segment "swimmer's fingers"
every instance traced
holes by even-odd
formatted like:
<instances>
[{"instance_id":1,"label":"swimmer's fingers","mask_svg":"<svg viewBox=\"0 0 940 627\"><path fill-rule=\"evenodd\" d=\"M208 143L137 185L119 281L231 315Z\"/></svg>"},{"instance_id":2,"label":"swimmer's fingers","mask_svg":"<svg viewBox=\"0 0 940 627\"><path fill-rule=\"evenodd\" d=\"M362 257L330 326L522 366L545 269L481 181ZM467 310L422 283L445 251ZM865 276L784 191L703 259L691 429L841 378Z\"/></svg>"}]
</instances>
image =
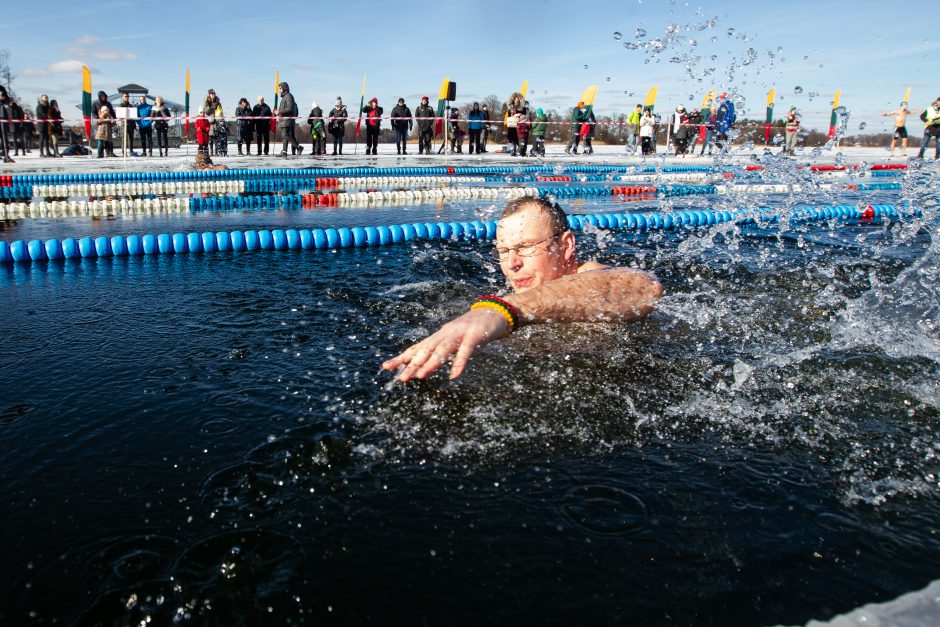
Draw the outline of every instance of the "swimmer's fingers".
<instances>
[{"instance_id":1,"label":"swimmer's fingers","mask_svg":"<svg viewBox=\"0 0 940 627\"><path fill-rule=\"evenodd\" d=\"M479 344L464 338L457 351L448 377L453 380L461 376L471 356Z\"/></svg>"}]
</instances>

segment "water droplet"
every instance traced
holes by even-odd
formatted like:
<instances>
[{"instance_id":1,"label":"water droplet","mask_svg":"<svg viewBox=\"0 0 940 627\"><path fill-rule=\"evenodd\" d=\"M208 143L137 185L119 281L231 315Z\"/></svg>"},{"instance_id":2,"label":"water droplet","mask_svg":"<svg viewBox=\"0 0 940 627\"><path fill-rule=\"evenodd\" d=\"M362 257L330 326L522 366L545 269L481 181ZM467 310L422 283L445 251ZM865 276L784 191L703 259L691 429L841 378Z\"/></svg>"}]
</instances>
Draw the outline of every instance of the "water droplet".
<instances>
[{"instance_id":1,"label":"water droplet","mask_svg":"<svg viewBox=\"0 0 940 627\"><path fill-rule=\"evenodd\" d=\"M623 44L624 47L628 49L634 50L639 48L639 47L636 43L629 41L625 41Z\"/></svg>"},{"instance_id":2,"label":"water droplet","mask_svg":"<svg viewBox=\"0 0 940 627\"><path fill-rule=\"evenodd\" d=\"M647 35L647 31L645 29L641 28L636 28L635 31L635 37L638 38L642 38L646 36Z\"/></svg>"},{"instance_id":3,"label":"water droplet","mask_svg":"<svg viewBox=\"0 0 940 627\"><path fill-rule=\"evenodd\" d=\"M606 82L610 82L611 81L611 77L607 76L609 77L606 77Z\"/></svg>"},{"instance_id":4,"label":"water droplet","mask_svg":"<svg viewBox=\"0 0 940 627\"><path fill-rule=\"evenodd\" d=\"M586 70L590 68L589 67L586 63L584 66L585 71Z\"/></svg>"},{"instance_id":5,"label":"water droplet","mask_svg":"<svg viewBox=\"0 0 940 627\"><path fill-rule=\"evenodd\" d=\"M697 46L697 40L694 38L689 38L688 40L688 44L693 47Z\"/></svg>"},{"instance_id":6,"label":"water droplet","mask_svg":"<svg viewBox=\"0 0 940 627\"><path fill-rule=\"evenodd\" d=\"M624 96L625 95L629 96L630 94L626 89L624 92Z\"/></svg>"},{"instance_id":7,"label":"water droplet","mask_svg":"<svg viewBox=\"0 0 940 627\"><path fill-rule=\"evenodd\" d=\"M727 34L729 37L733 37L735 33L735 29L734 28L730 28L727 30Z\"/></svg>"},{"instance_id":8,"label":"water droplet","mask_svg":"<svg viewBox=\"0 0 940 627\"><path fill-rule=\"evenodd\" d=\"M752 63L757 60L757 51L753 48L748 48L746 52L745 60L743 61L743 65L748 65Z\"/></svg>"},{"instance_id":9,"label":"water droplet","mask_svg":"<svg viewBox=\"0 0 940 627\"><path fill-rule=\"evenodd\" d=\"M803 89L801 86L797 86L795 87L794 88L794 93L798 95L803 93Z\"/></svg>"},{"instance_id":10,"label":"water droplet","mask_svg":"<svg viewBox=\"0 0 940 627\"><path fill-rule=\"evenodd\" d=\"M808 55L804 55L803 58L803 60L808 60Z\"/></svg>"},{"instance_id":11,"label":"water droplet","mask_svg":"<svg viewBox=\"0 0 940 627\"><path fill-rule=\"evenodd\" d=\"M717 36L713 36L709 38L711 42L716 42L717 40Z\"/></svg>"},{"instance_id":12,"label":"water droplet","mask_svg":"<svg viewBox=\"0 0 940 627\"><path fill-rule=\"evenodd\" d=\"M867 127L867 123L863 122L862 121L859 125L859 130L863 130Z\"/></svg>"},{"instance_id":13,"label":"water droplet","mask_svg":"<svg viewBox=\"0 0 940 627\"><path fill-rule=\"evenodd\" d=\"M615 31L613 34L613 38L618 41L622 39L623 37L622 33Z\"/></svg>"}]
</instances>

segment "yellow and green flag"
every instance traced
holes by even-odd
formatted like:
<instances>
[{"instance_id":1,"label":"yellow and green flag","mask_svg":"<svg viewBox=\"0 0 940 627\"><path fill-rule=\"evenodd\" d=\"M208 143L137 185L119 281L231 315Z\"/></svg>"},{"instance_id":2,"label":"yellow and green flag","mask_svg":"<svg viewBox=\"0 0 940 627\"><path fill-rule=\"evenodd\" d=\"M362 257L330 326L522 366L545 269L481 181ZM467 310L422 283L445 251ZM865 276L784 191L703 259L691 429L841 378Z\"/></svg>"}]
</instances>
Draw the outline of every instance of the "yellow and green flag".
<instances>
[{"instance_id":1,"label":"yellow and green flag","mask_svg":"<svg viewBox=\"0 0 940 627\"><path fill-rule=\"evenodd\" d=\"M82 65L83 82L82 109L86 139L90 141L91 137L91 125L92 89L90 72L89 67Z\"/></svg>"}]
</instances>

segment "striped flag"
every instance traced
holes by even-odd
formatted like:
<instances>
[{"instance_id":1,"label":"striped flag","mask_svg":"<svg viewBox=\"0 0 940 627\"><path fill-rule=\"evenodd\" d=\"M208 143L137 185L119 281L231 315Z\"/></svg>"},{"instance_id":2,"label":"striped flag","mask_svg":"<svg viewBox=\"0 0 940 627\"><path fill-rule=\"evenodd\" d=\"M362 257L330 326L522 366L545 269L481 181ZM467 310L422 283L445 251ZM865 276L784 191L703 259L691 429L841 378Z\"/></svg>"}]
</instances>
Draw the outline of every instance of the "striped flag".
<instances>
[{"instance_id":1,"label":"striped flag","mask_svg":"<svg viewBox=\"0 0 940 627\"><path fill-rule=\"evenodd\" d=\"M770 139L771 127L773 119L773 115L775 95L775 89L772 87L768 93L766 108L765 131L765 144L770 144Z\"/></svg>"},{"instance_id":2,"label":"striped flag","mask_svg":"<svg viewBox=\"0 0 940 627\"><path fill-rule=\"evenodd\" d=\"M442 133L445 111L447 103L447 98L449 87L449 77L445 77L442 82L439 92L439 98L437 108L437 118L435 122L435 137Z\"/></svg>"},{"instance_id":3,"label":"striped flag","mask_svg":"<svg viewBox=\"0 0 940 627\"><path fill-rule=\"evenodd\" d=\"M359 108L359 115L356 126L355 137L357 141L360 134L360 131L362 119L362 112L364 105L364 98L366 83L367 76L365 74L362 81L361 94L361 98Z\"/></svg>"},{"instance_id":4,"label":"striped flag","mask_svg":"<svg viewBox=\"0 0 940 627\"><path fill-rule=\"evenodd\" d=\"M832 109L828 137L829 141L835 138L838 124L838 112L837 112L841 95L841 90L836 90L832 105Z\"/></svg>"},{"instance_id":5,"label":"striped flag","mask_svg":"<svg viewBox=\"0 0 940 627\"><path fill-rule=\"evenodd\" d=\"M648 109L652 112L654 109L657 96L658 92L658 85L652 87L649 91L644 101L643 109Z\"/></svg>"},{"instance_id":6,"label":"striped flag","mask_svg":"<svg viewBox=\"0 0 940 627\"><path fill-rule=\"evenodd\" d=\"M707 126L710 122L711 116L711 109L713 105L716 94L716 89L707 90L703 98L701 108L701 112L703 123L699 130L699 141L704 142L707 132Z\"/></svg>"},{"instance_id":7,"label":"striped flag","mask_svg":"<svg viewBox=\"0 0 940 627\"><path fill-rule=\"evenodd\" d=\"M83 82L82 109L86 138L89 142L91 140L92 88L90 72L89 67L82 65Z\"/></svg>"},{"instance_id":8,"label":"striped flag","mask_svg":"<svg viewBox=\"0 0 940 627\"><path fill-rule=\"evenodd\" d=\"M185 111L185 127L184 131L187 142L189 138L190 116L190 71L187 66L185 80L185 99L184 103Z\"/></svg>"}]
</instances>

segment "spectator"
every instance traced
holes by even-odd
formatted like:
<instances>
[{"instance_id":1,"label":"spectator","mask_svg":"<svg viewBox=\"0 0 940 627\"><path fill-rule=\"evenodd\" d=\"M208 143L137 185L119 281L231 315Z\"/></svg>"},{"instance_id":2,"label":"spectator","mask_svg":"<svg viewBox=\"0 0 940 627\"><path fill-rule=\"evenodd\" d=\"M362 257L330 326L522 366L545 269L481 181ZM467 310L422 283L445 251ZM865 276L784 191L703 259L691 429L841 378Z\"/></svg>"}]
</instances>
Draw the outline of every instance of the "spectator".
<instances>
[{"instance_id":1,"label":"spectator","mask_svg":"<svg viewBox=\"0 0 940 627\"><path fill-rule=\"evenodd\" d=\"M584 134L584 154L593 154L593 149L592 142L595 132L596 122L596 118L593 112L593 107L591 107L586 109L584 115L585 123L582 127L582 131L586 126L586 131Z\"/></svg>"},{"instance_id":2,"label":"spectator","mask_svg":"<svg viewBox=\"0 0 940 627\"><path fill-rule=\"evenodd\" d=\"M131 154L133 154L134 137L137 126L136 120L125 115L124 126L127 138L126 150ZM121 99L118 104L118 107L123 108L127 111L129 109L136 109L130 101L129 94L128 92L124 92Z\"/></svg>"},{"instance_id":3,"label":"spectator","mask_svg":"<svg viewBox=\"0 0 940 627\"><path fill-rule=\"evenodd\" d=\"M459 125L459 109L455 106L451 111L449 122L449 130L451 145L451 153L462 153L462 130Z\"/></svg>"},{"instance_id":4,"label":"spectator","mask_svg":"<svg viewBox=\"0 0 940 627\"><path fill-rule=\"evenodd\" d=\"M533 142L532 156L545 156L545 135L547 131L547 123L548 119L541 108L537 108L532 130Z\"/></svg>"},{"instance_id":5,"label":"spectator","mask_svg":"<svg viewBox=\"0 0 940 627\"><path fill-rule=\"evenodd\" d=\"M370 148L372 155L376 155L378 139L380 131L381 117L383 112L383 108L379 106L377 98L373 97L360 112L367 116L366 125L366 155L370 154Z\"/></svg>"},{"instance_id":6,"label":"spectator","mask_svg":"<svg viewBox=\"0 0 940 627\"><path fill-rule=\"evenodd\" d=\"M307 123L310 127L313 155L325 155L326 129L322 110L316 101L313 101Z\"/></svg>"},{"instance_id":7,"label":"spectator","mask_svg":"<svg viewBox=\"0 0 940 627\"><path fill-rule=\"evenodd\" d=\"M25 156L27 151L24 138L26 133L25 124L25 113L21 106L14 100L10 100L10 117L13 135L14 155L18 157L21 153Z\"/></svg>"},{"instance_id":8,"label":"spectator","mask_svg":"<svg viewBox=\"0 0 940 627\"><path fill-rule=\"evenodd\" d=\"M645 108L641 117L639 134L641 142L642 155L652 155L654 150L655 124L655 119L650 108Z\"/></svg>"},{"instance_id":9,"label":"spectator","mask_svg":"<svg viewBox=\"0 0 940 627\"><path fill-rule=\"evenodd\" d=\"M103 105L98 109L97 116L98 122L95 137L97 141L97 158L103 158L105 155L113 157L112 125L114 124L114 119L111 108Z\"/></svg>"},{"instance_id":10,"label":"spectator","mask_svg":"<svg viewBox=\"0 0 940 627\"><path fill-rule=\"evenodd\" d=\"M12 119L12 100L6 90L5 86L0 85L0 140L4 163L13 163L14 161L9 154L12 131L8 120Z\"/></svg>"},{"instance_id":11,"label":"spectator","mask_svg":"<svg viewBox=\"0 0 940 627\"><path fill-rule=\"evenodd\" d=\"M784 154L795 155L795 150L797 138L800 130L800 116L796 107L791 106L784 118L785 128L785 146L783 152Z\"/></svg>"},{"instance_id":12,"label":"spectator","mask_svg":"<svg viewBox=\"0 0 940 627\"><path fill-rule=\"evenodd\" d=\"M333 155L337 155L337 147L338 149L338 154L342 155L343 142L345 131L345 124L348 117L347 109L343 104L341 98L337 97L334 107L331 111L329 118L328 130L333 136Z\"/></svg>"},{"instance_id":13,"label":"spectator","mask_svg":"<svg viewBox=\"0 0 940 627\"><path fill-rule=\"evenodd\" d=\"M39 136L39 156L42 158L51 157L50 140L50 129L48 119L49 99L47 95L43 94L38 98L36 109L36 114L37 128Z\"/></svg>"},{"instance_id":14,"label":"spectator","mask_svg":"<svg viewBox=\"0 0 940 627\"><path fill-rule=\"evenodd\" d=\"M399 155L407 155L407 146L408 136L413 128L413 122L411 110L406 106L404 98L399 98L396 107L393 108L391 115L392 119L391 124L396 133L396 146Z\"/></svg>"},{"instance_id":15,"label":"spectator","mask_svg":"<svg viewBox=\"0 0 940 627\"><path fill-rule=\"evenodd\" d=\"M205 108L200 106L195 123L195 128L197 147L197 152L208 153L210 140L210 123L206 116Z\"/></svg>"},{"instance_id":16,"label":"spectator","mask_svg":"<svg viewBox=\"0 0 940 627\"><path fill-rule=\"evenodd\" d=\"M488 105L484 104L480 107L484 117L484 124L482 134L482 152L487 153L487 146L488 136L490 132L490 118L488 109Z\"/></svg>"},{"instance_id":17,"label":"spectator","mask_svg":"<svg viewBox=\"0 0 940 627\"><path fill-rule=\"evenodd\" d=\"M269 153L270 133L272 114L272 110L265 102L263 96L257 96L256 103L252 110L252 114L255 124L255 129L257 136L257 154L261 156L263 147L263 154L267 156Z\"/></svg>"},{"instance_id":18,"label":"spectator","mask_svg":"<svg viewBox=\"0 0 940 627\"><path fill-rule=\"evenodd\" d=\"M429 100L427 96L421 97L421 104L416 108L415 113L419 134L419 154L426 154L430 155L432 150L431 145L434 132L434 111L429 105Z\"/></svg>"},{"instance_id":19,"label":"spectator","mask_svg":"<svg viewBox=\"0 0 940 627\"><path fill-rule=\"evenodd\" d=\"M577 154L579 145L581 138L581 132L583 124L587 122L587 115L584 108L584 103L579 101L576 108L573 108L571 120L571 131L572 137L565 149L565 154Z\"/></svg>"},{"instance_id":20,"label":"spectator","mask_svg":"<svg viewBox=\"0 0 940 627\"><path fill-rule=\"evenodd\" d=\"M934 139L935 155L935 160L940 159L940 96L920 115L921 120L925 123L924 135L921 142L918 159L923 159L931 137Z\"/></svg>"},{"instance_id":21,"label":"spectator","mask_svg":"<svg viewBox=\"0 0 940 627\"><path fill-rule=\"evenodd\" d=\"M50 141L53 152L52 157L61 158L58 147L58 139L62 136L63 130L63 124L62 115L58 104L56 100L51 100L49 104L48 117L48 121L50 132Z\"/></svg>"},{"instance_id":22,"label":"spectator","mask_svg":"<svg viewBox=\"0 0 940 627\"><path fill-rule=\"evenodd\" d=\"M157 96L155 100L155 103L151 111L151 116L155 118L153 126L156 129L158 150L159 156L168 156L168 136L169 120L171 114L162 97Z\"/></svg>"},{"instance_id":23,"label":"spectator","mask_svg":"<svg viewBox=\"0 0 940 627\"><path fill-rule=\"evenodd\" d=\"M627 120L627 142L626 146L629 152L635 152L638 145L639 137L639 131L640 119L642 115L642 105L637 104L633 112L630 113Z\"/></svg>"},{"instance_id":24,"label":"spectator","mask_svg":"<svg viewBox=\"0 0 940 627\"><path fill-rule=\"evenodd\" d=\"M694 107L687 117L686 123L688 126L687 132L688 144L688 152L694 156L694 154L698 140L703 119L702 115L697 108Z\"/></svg>"},{"instance_id":25,"label":"spectator","mask_svg":"<svg viewBox=\"0 0 940 627\"><path fill-rule=\"evenodd\" d=\"M728 134L733 127L736 121L735 108L733 102L727 98L727 92L722 92L719 97L720 103L717 109L715 121L715 129L717 136L715 143L719 150L723 149L725 142L729 139Z\"/></svg>"},{"instance_id":26,"label":"spectator","mask_svg":"<svg viewBox=\"0 0 940 627\"><path fill-rule=\"evenodd\" d=\"M215 154L219 156L227 156L228 136L229 132L227 124L222 111L221 106L219 106L214 115L212 121L212 128L215 132L214 136Z\"/></svg>"},{"instance_id":27,"label":"spectator","mask_svg":"<svg viewBox=\"0 0 940 627\"><path fill-rule=\"evenodd\" d=\"M518 113L517 129L517 135L519 143L519 156L526 157L528 141L531 125L526 108Z\"/></svg>"},{"instance_id":28,"label":"spectator","mask_svg":"<svg viewBox=\"0 0 940 627\"><path fill-rule=\"evenodd\" d=\"M291 155L300 155L304 148L296 141L295 134L296 119L298 116L299 110L294 98L290 92L288 82L281 82L279 85L281 100L278 105L277 116L278 114L278 126L282 131L282 140L283 138L282 150L279 156L286 157L288 144L291 144Z\"/></svg>"},{"instance_id":29,"label":"spectator","mask_svg":"<svg viewBox=\"0 0 940 627\"><path fill-rule=\"evenodd\" d=\"M113 132L114 121L116 117L114 108L108 99L107 94L103 91L98 91L98 100L92 108L92 114L95 120L99 120L102 107L107 109L109 116L107 124L109 133ZM113 143L109 134L106 146L108 152L107 156L114 157L113 148ZM96 130L95 138L98 139L99 135Z\"/></svg>"},{"instance_id":30,"label":"spectator","mask_svg":"<svg viewBox=\"0 0 940 627\"><path fill-rule=\"evenodd\" d=\"M486 122L484 113L482 111L478 102L474 102L471 110L468 114L468 123L467 125L469 137L468 150L469 154L473 154L475 149L478 154L482 152L481 136Z\"/></svg>"},{"instance_id":31,"label":"spectator","mask_svg":"<svg viewBox=\"0 0 940 627\"><path fill-rule=\"evenodd\" d=\"M147 101L145 96L141 95L137 107L137 112L138 118L137 122L141 146L141 156L148 156L152 157L153 139L153 120L151 119L153 108Z\"/></svg>"},{"instance_id":32,"label":"spectator","mask_svg":"<svg viewBox=\"0 0 940 627\"><path fill-rule=\"evenodd\" d=\"M255 125L255 121L252 117L252 108L249 102L246 98L241 98L235 111L236 121L236 137L238 156L242 156L242 145L244 142L246 154L250 157L250 148L253 138L253 133Z\"/></svg>"}]
</instances>

